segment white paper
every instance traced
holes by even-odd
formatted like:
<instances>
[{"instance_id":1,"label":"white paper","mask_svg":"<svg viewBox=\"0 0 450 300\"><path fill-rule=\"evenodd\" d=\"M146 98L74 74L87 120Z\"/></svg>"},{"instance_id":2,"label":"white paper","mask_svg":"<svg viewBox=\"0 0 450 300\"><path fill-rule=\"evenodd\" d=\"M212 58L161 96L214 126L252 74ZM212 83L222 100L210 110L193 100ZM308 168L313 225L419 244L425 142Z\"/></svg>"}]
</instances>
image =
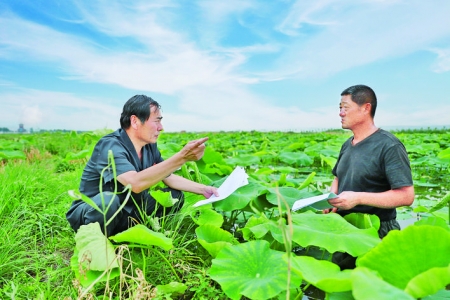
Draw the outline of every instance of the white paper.
<instances>
[{"instance_id":1,"label":"white paper","mask_svg":"<svg viewBox=\"0 0 450 300\"><path fill-rule=\"evenodd\" d=\"M243 168L238 166L233 171L226 179L218 189L219 196L212 195L210 198L203 200L199 201L192 206L196 207L207 204L222 200L229 196L236 190L240 187L244 186L248 184L248 176Z\"/></svg>"},{"instance_id":2,"label":"white paper","mask_svg":"<svg viewBox=\"0 0 450 300\"><path fill-rule=\"evenodd\" d=\"M297 200L292 207L292 211L295 211L301 209L305 207L310 206L314 207L316 209L321 210L329 208L330 208L334 207L328 203L328 199L332 199L337 197L337 195L333 193L327 193L329 194L325 194L311 197L303 199Z\"/></svg>"}]
</instances>

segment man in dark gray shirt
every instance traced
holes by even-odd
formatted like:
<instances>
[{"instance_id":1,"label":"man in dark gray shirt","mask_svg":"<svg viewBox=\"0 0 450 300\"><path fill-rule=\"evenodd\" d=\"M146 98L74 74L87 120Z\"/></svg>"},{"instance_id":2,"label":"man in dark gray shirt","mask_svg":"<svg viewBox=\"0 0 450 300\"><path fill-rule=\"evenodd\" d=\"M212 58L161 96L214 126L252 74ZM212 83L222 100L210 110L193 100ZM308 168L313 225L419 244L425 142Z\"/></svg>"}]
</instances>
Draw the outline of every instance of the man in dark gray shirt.
<instances>
[{"instance_id":1,"label":"man in dark gray shirt","mask_svg":"<svg viewBox=\"0 0 450 300\"><path fill-rule=\"evenodd\" d=\"M331 186L331 191L339 196L328 201L335 208L324 210L325 214L331 211L344 215L354 212L358 212L377 215L381 222L378 234L382 239L391 229L401 229L396 219L396 207L412 205L414 198L414 190L410 164L405 147L394 135L375 126L374 119L377 103L376 95L370 87L363 85L357 85L348 88L341 93L340 113L342 128L351 130L354 134L342 146L337 162L332 171L335 178Z\"/></svg>"},{"instance_id":2,"label":"man in dark gray shirt","mask_svg":"<svg viewBox=\"0 0 450 300\"><path fill-rule=\"evenodd\" d=\"M147 191L150 187L162 181L169 187L164 190L172 192L172 197L177 198L182 202L183 198L183 191L201 194L208 198L212 195L218 196L216 187L203 185L172 173L187 162L199 160L203 156L207 137L187 143L179 152L166 160L162 158L157 146L156 142L160 133L163 129L160 105L150 97L143 95L136 95L128 100L124 105L120 120L121 128L101 138L95 147L92 155L83 172L80 184L80 192L90 198L101 208L103 202L106 208L110 204L106 214L106 220L110 219L117 211L116 216L107 227L107 234L112 235L125 230L132 225L131 220L141 220L142 211L149 215L154 213L158 216L162 215L162 210L155 211L156 201ZM98 222L104 232L104 219L103 214L81 200L75 200L65 216L76 232L81 225ZM118 212L120 206L126 198L127 193L120 193L126 185L131 185L131 195L133 200L129 199L124 208ZM114 177L114 172L109 163L108 153L111 150L114 157L116 181Z\"/></svg>"}]
</instances>

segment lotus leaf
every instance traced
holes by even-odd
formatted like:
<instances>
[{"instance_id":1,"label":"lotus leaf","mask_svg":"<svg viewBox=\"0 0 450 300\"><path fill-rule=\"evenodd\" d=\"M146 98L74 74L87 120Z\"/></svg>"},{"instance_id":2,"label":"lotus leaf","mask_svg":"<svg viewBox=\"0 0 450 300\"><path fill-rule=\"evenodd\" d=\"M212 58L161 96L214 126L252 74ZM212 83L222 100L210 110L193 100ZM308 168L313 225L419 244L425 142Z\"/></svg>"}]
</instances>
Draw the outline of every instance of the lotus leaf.
<instances>
[{"instance_id":1,"label":"lotus leaf","mask_svg":"<svg viewBox=\"0 0 450 300\"><path fill-rule=\"evenodd\" d=\"M126 242L149 246L152 245L160 247L165 250L169 250L173 247L172 243L172 239L168 238L163 234L158 232L154 232L142 224L138 224L116 235L109 237L116 242Z\"/></svg>"},{"instance_id":2,"label":"lotus leaf","mask_svg":"<svg viewBox=\"0 0 450 300\"><path fill-rule=\"evenodd\" d=\"M295 257L291 257L291 270L295 272L307 282L328 293L349 291L352 289L351 280L351 271L347 270L341 271L338 265L325 260L318 260L309 256L299 256ZM287 254L283 257L287 262Z\"/></svg>"},{"instance_id":3,"label":"lotus leaf","mask_svg":"<svg viewBox=\"0 0 450 300\"><path fill-rule=\"evenodd\" d=\"M353 290L352 292L355 299L367 300L376 299L384 299L407 300L414 300L415 298L398 288L386 282L381 278L373 271L367 268L359 267L352 271L352 282Z\"/></svg>"},{"instance_id":4,"label":"lotus leaf","mask_svg":"<svg viewBox=\"0 0 450 300\"><path fill-rule=\"evenodd\" d=\"M293 214L292 219L294 231L293 236L293 241L304 247L311 245L322 247L331 253L339 251L346 252L355 257L359 256L366 253L380 242L376 228L360 229L347 222L344 218L335 213L325 214L316 214L309 212Z\"/></svg>"},{"instance_id":5,"label":"lotus leaf","mask_svg":"<svg viewBox=\"0 0 450 300\"><path fill-rule=\"evenodd\" d=\"M210 208L201 208L197 210L195 210L191 213L191 217L194 222L195 223L200 226L203 225L207 224L212 225L217 227L221 227L224 221L223 216L219 213L215 211Z\"/></svg>"},{"instance_id":6,"label":"lotus leaf","mask_svg":"<svg viewBox=\"0 0 450 300\"><path fill-rule=\"evenodd\" d=\"M238 243L231 233L220 228L212 225L203 225L198 227L195 231L197 235L198 241L208 252L214 259L217 255L224 247Z\"/></svg>"},{"instance_id":7,"label":"lotus leaf","mask_svg":"<svg viewBox=\"0 0 450 300\"><path fill-rule=\"evenodd\" d=\"M260 241L253 241L225 248L212 261L212 266L210 270L210 274L211 278L219 283L226 295L232 299L240 299L242 295L252 299L268 299L274 297L283 291L287 289L288 275L287 263L282 258L284 253L279 251L271 250L267 241L258 240ZM295 274L291 274L291 289L300 286L301 282L301 278Z\"/></svg>"},{"instance_id":8,"label":"lotus leaf","mask_svg":"<svg viewBox=\"0 0 450 300\"><path fill-rule=\"evenodd\" d=\"M450 283L450 275L449 271L450 261L450 232L438 226L422 225L412 225L400 231L392 231L384 238L382 242L364 256L359 258L356 262L357 266L366 267L378 272L383 279L389 283L397 287L408 291L418 298L435 293L441 288ZM435 284L430 284L431 280L435 280ZM442 280L436 280L439 276ZM412 283L417 286L414 288Z\"/></svg>"}]
</instances>

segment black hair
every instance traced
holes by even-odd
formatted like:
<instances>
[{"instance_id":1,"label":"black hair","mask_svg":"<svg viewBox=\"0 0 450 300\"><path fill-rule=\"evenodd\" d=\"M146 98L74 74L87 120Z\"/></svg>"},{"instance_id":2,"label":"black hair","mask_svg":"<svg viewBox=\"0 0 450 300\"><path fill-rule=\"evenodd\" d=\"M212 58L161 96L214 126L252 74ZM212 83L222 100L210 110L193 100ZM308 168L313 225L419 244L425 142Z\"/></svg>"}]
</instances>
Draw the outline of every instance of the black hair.
<instances>
[{"instance_id":1,"label":"black hair","mask_svg":"<svg viewBox=\"0 0 450 300\"><path fill-rule=\"evenodd\" d=\"M351 100L356 103L360 106L366 103L370 103L371 105L371 117L374 118L376 110L377 104L377 98L375 92L369 87L365 85L354 85L344 90L341 94L341 96L349 95L351 96Z\"/></svg>"},{"instance_id":2,"label":"black hair","mask_svg":"<svg viewBox=\"0 0 450 300\"><path fill-rule=\"evenodd\" d=\"M160 104L151 98L145 95L136 95L132 97L124 104L120 119L120 124L122 129L128 129L131 125L130 117L134 115L139 118L139 120L143 123L149 119L151 111L151 106L156 107L157 110L161 109Z\"/></svg>"}]
</instances>

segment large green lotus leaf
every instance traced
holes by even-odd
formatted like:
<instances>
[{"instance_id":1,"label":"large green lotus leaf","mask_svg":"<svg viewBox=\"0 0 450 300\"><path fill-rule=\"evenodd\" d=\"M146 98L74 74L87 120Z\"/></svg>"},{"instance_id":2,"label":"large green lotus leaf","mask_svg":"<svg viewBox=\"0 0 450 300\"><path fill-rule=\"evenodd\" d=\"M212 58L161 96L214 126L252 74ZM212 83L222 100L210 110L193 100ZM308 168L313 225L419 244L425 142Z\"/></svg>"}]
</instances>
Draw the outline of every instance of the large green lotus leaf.
<instances>
[{"instance_id":1,"label":"large green lotus leaf","mask_svg":"<svg viewBox=\"0 0 450 300\"><path fill-rule=\"evenodd\" d=\"M24 152L23 151L13 150L1 150L0 153L0 160L1 158L12 159L26 159L26 156Z\"/></svg>"},{"instance_id":2,"label":"large green lotus leaf","mask_svg":"<svg viewBox=\"0 0 450 300\"><path fill-rule=\"evenodd\" d=\"M75 275L75 276L83 287L89 287L92 283L97 282L101 282L108 281L119 276L120 276L120 269L117 267L112 268L106 272L102 271L98 271L80 268L79 257L79 252L75 247L73 256L71 258L70 264L71 268ZM83 259L89 259L87 256Z\"/></svg>"},{"instance_id":3,"label":"large green lotus leaf","mask_svg":"<svg viewBox=\"0 0 450 300\"><path fill-rule=\"evenodd\" d=\"M76 248L78 251L78 263L82 264L83 268L90 270L104 272L102 271L118 268L114 247L110 241L103 235L98 222L80 226L75 236Z\"/></svg>"},{"instance_id":4,"label":"large green lotus leaf","mask_svg":"<svg viewBox=\"0 0 450 300\"><path fill-rule=\"evenodd\" d=\"M194 222L195 223L200 226L203 225L207 224L212 225L217 227L221 227L224 221L223 217L224 216L219 213L215 211L210 208L200 208L200 209L192 211L191 213L191 217Z\"/></svg>"},{"instance_id":5,"label":"large green lotus leaf","mask_svg":"<svg viewBox=\"0 0 450 300\"><path fill-rule=\"evenodd\" d=\"M385 281L381 278L373 271L369 269L362 267L358 267L352 271L351 275L352 281L352 291L354 298L360 300L384 299L407 300L414 300L415 298L405 292L397 287L394 286Z\"/></svg>"},{"instance_id":6,"label":"large green lotus leaf","mask_svg":"<svg viewBox=\"0 0 450 300\"><path fill-rule=\"evenodd\" d=\"M257 198L260 192L264 187L259 184L250 182L250 183L246 185L239 188L229 196L222 200L213 203L214 208L223 211L229 211L238 210L242 209L247 206L251 200Z\"/></svg>"},{"instance_id":7,"label":"large green lotus leaf","mask_svg":"<svg viewBox=\"0 0 450 300\"><path fill-rule=\"evenodd\" d=\"M347 270L341 271L338 265L325 260L318 260L309 256L297 256L295 257L291 257L291 270L295 272L307 282L328 293L341 292L352 290L351 277L351 271ZM284 255L284 260L287 261L287 255Z\"/></svg>"},{"instance_id":8,"label":"large green lotus leaf","mask_svg":"<svg viewBox=\"0 0 450 300\"><path fill-rule=\"evenodd\" d=\"M301 152L289 152L283 151L279 154L278 158L283 162L289 165L302 166L308 166L312 165L313 161L313 159L305 153Z\"/></svg>"},{"instance_id":9,"label":"large green lotus leaf","mask_svg":"<svg viewBox=\"0 0 450 300\"><path fill-rule=\"evenodd\" d=\"M198 241L208 252L214 259L220 251L227 246L233 245L238 243L231 233L220 228L212 225L203 225L198 227L197 227L195 231L197 236Z\"/></svg>"},{"instance_id":10,"label":"large green lotus leaf","mask_svg":"<svg viewBox=\"0 0 450 300\"><path fill-rule=\"evenodd\" d=\"M423 273L431 278L436 275L433 271L426 272L433 268L444 268L450 266L450 232L440 227L425 225L419 226L409 226L400 231L396 230L392 231L385 237L381 243L365 255L356 261L356 265L369 268L378 272L384 280L401 289L405 289L411 280ZM416 281L425 282L425 280L421 279Z\"/></svg>"},{"instance_id":11,"label":"large green lotus leaf","mask_svg":"<svg viewBox=\"0 0 450 300\"><path fill-rule=\"evenodd\" d=\"M287 288L288 271L287 264L282 258L284 253L270 249L267 241L260 240L258 241L253 241L225 248L212 261L212 266L210 270L210 274L211 278L220 284L226 295L232 299L239 299L243 296L253 299L268 299L274 297ZM299 287L301 283L301 278L294 273L291 273L291 288Z\"/></svg>"},{"instance_id":12,"label":"large green lotus leaf","mask_svg":"<svg viewBox=\"0 0 450 300\"><path fill-rule=\"evenodd\" d=\"M405 289L406 292L416 298L422 298L426 296L435 294L438 291L446 287L450 282L450 263L448 267L432 268L420 274L415 277L410 281Z\"/></svg>"},{"instance_id":13,"label":"large green lotus leaf","mask_svg":"<svg viewBox=\"0 0 450 300\"><path fill-rule=\"evenodd\" d=\"M173 246L172 239L168 238L163 234L158 232L154 232L142 224L138 224L122 232L110 237L114 241L119 243L123 242L134 243L148 246L152 245L160 247L165 250L170 250Z\"/></svg>"},{"instance_id":14,"label":"large green lotus leaf","mask_svg":"<svg viewBox=\"0 0 450 300\"><path fill-rule=\"evenodd\" d=\"M332 253L339 251L348 253L355 257L359 256L366 253L380 242L376 228L360 229L347 222L344 218L339 215L334 213L326 214L316 214L309 212L298 214L293 214L292 219L294 231L293 236L293 241L304 247L311 245L321 247Z\"/></svg>"}]
</instances>

